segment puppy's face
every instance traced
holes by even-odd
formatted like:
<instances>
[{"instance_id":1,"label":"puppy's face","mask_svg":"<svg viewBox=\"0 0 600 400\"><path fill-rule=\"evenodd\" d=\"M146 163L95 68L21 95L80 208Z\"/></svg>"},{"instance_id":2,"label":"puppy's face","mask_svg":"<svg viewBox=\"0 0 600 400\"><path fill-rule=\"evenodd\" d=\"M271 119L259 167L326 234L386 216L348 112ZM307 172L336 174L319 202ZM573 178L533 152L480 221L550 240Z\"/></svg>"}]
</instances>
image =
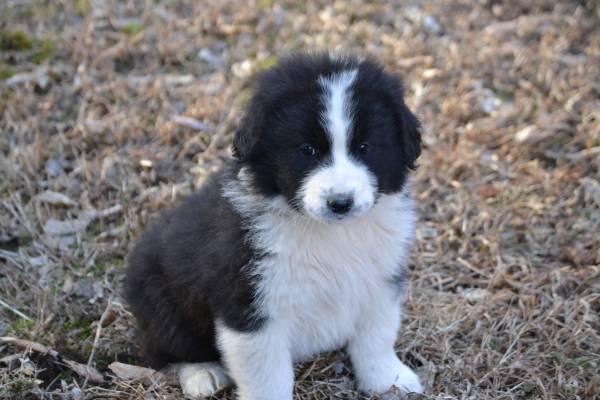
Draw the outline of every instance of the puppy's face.
<instances>
[{"instance_id":1,"label":"puppy's face","mask_svg":"<svg viewBox=\"0 0 600 400\"><path fill-rule=\"evenodd\" d=\"M380 193L392 193L400 191L410 168L413 168L420 151L419 123L404 104L400 82L375 63L347 58L332 59L328 56L301 56L283 61L279 66L259 77L257 89L234 141L234 152L252 173L257 189L267 196L283 196L291 207L320 221L332 221L350 218L363 214L372 208Z\"/></svg>"}]
</instances>

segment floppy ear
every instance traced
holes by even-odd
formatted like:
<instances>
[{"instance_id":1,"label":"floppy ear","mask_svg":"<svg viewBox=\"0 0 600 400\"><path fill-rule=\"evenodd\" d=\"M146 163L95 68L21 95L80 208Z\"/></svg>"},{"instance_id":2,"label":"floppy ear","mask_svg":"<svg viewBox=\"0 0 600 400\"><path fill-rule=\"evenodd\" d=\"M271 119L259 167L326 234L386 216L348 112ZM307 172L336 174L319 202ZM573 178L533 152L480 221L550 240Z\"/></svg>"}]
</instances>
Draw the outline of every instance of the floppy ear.
<instances>
[{"instance_id":1,"label":"floppy ear","mask_svg":"<svg viewBox=\"0 0 600 400\"><path fill-rule=\"evenodd\" d=\"M390 105L395 112L395 116L398 123L404 155L407 166L411 169L416 169L416 161L421 152L421 124L417 118L406 105L404 99L404 93L402 79L396 75L383 72L384 77L382 81L384 88L383 90Z\"/></svg>"},{"instance_id":2,"label":"floppy ear","mask_svg":"<svg viewBox=\"0 0 600 400\"><path fill-rule=\"evenodd\" d=\"M256 104L251 104L248 108L245 115L241 121L241 125L235 133L233 138L232 151L234 158L240 161L244 161L248 156L254 147L259 138L262 127L262 110L258 110Z\"/></svg>"},{"instance_id":3,"label":"floppy ear","mask_svg":"<svg viewBox=\"0 0 600 400\"><path fill-rule=\"evenodd\" d=\"M401 127L402 142L407 164L410 169L416 169L416 161L421 153L421 125L419 121L402 100L401 104L397 108L402 122Z\"/></svg>"}]
</instances>

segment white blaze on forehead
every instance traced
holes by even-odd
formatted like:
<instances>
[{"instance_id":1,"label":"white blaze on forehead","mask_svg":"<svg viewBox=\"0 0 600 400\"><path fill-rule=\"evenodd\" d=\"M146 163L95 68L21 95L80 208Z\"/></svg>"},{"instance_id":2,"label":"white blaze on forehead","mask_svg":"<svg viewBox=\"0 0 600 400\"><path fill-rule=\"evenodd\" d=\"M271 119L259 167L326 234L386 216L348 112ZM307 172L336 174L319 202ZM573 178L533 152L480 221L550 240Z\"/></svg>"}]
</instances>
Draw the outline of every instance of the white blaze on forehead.
<instances>
[{"instance_id":1,"label":"white blaze on forehead","mask_svg":"<svg viewBox=\"0 0 600 400\"><path fill-rule=\"evenodd\" d=\"M327 77L320 77L319 82L322 86L324 90L324 100L325 110L322 117L327 132L330 138L332 149L332 155L335 161L336 156L345 156L347 151L347 144L350 132L352 122L351 111L351 92L350 87L356 78L357 70L352 70L343 72Z\"/></svg>"},{"instance_id":2,"label":"white blaze on forehead","mask_svg":"<svg viewBox=\"0 0 600 400\"><path fill-rule=\"evenodd\" d=\"M331 144L330 161L324 163L309 174L304 181L301 191L302 201L307 212L318 219L332 219L332 212L328 209L327 200L339 196L351 196L352 202L352 209L343 216L358 215L364 213L372 207L374 203L376 190L376 177L368 170L367 166L351 155L349 143L354 121L352 99L353 94L351 88L357 76L357 70L351 70L324 77L319 77L319 83L323 88L323 104L324 108L321 118L322 123Z\"/></svg>"}]
</instances>

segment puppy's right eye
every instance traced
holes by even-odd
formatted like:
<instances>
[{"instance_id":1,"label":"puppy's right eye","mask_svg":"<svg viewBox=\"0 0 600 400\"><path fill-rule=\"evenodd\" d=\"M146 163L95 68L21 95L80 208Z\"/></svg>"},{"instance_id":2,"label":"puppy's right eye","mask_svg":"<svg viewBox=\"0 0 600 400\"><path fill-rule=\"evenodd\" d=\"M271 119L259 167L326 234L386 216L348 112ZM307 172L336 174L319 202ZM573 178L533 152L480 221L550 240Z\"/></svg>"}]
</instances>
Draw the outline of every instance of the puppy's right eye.
<instances>
[{"instance_id":1,"label":"puppy's right eye","mask_svg":"<svg viewBox=\"0 0 600 400\"><path fill-rule=\"evenodd\" d=\"M316 150L312 145L308 144L302 144L299 149L302 154L308 157L314 157L316 154Z\"/></svg>"}]
</instances>

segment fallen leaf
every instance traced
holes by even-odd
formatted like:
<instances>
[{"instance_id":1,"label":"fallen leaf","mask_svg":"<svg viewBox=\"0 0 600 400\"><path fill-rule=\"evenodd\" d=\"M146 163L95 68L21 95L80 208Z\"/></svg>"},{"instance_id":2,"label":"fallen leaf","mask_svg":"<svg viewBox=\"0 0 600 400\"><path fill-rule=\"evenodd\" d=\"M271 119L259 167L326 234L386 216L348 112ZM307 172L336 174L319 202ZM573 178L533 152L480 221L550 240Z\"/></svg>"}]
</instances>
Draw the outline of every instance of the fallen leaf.
<instances>
[{"instance_id":1,"label":"fallen leaf","mask_svg":"<svg viewBox=\"0 0 600 400\"><path fill-rule=\"evenodd\" d=\"M71 206L75 206L77 203L67 196L61 193L48 190L36 196L36 199L41 202L47 203L52 205Z\"/></svg>"},{"instance_id":2,"label":"fallen leaf","mask_svg":"<svg viewBox=\"0 0 600 400\"><path fill-rule=\"evenodd\" d=\"M158 381L164 382L170 384L180 384L176 374L165 373L149 368L117 362L113 362L108 367L118 378L126 380L136 380L148 385Z\"/></svg>"},{"instance_id":3,"label":"fallen leaf","mask_svg":"<svg viewBox=\"0 0 600 400\"><path fill-rule=\"evenodd\" d=\"M204 131L210 133L214 132L214 128L194 118L183 116L177 115L172 117L172 121L179 125L188 127L192 129L197 130Z\"/></svg>"},{"instance_id":4,"label":"fallen leaf","mask_svg":"<svg viewBox=\"0 0 600 400\"><path fill-rule=\"evenodd\" d=\"M44 226L43 229L46 234L52 236L59 236L68 234L81 232L85 230L94 219L107 217L122 211L122 206L118 204L103 210L96 210L86 211L78 218L61 221L53 218L49 219Z\"/></svg>"},{"instance_id":5,"label":"fallen leaf","mask_svg":"<svg viewBox=\"0 0 600 400\"><path fill-rule=\"evenodd\" d=\"M477 189L477 194L484 199L494 198L498 196L500 193L500 189L492 185L484 185L486 186L482 186Z\"/></svg>"},{"instance_id":6,"label":"fallen leaf","mask_svg":"<svg viewBox=\"0 0 600 400\"><path fill-rule=\"evenodd\" d=\"M93 218L85 217L83 218L73 219L61 221L53 218L49 219L46 223L43 228L44 232L49 235L53 235L57 236L80 232L85 230L90 223Z\"/></svg>"}]
</instances>

